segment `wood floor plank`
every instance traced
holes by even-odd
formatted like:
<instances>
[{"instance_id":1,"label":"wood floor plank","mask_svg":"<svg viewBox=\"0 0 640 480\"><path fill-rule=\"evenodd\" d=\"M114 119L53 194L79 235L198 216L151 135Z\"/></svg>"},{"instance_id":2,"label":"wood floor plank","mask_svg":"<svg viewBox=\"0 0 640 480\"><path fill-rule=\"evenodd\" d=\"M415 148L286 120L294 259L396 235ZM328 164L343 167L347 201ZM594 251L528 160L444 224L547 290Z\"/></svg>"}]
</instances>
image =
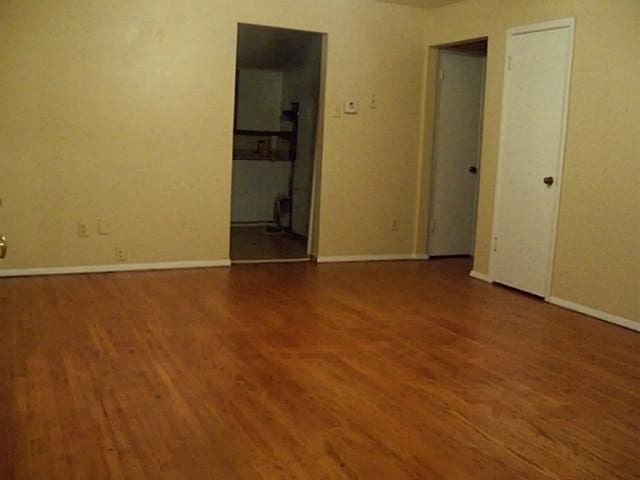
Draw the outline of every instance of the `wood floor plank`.
<instances>
[{"instance_id":1,"label":"wood floor plank","mask_svg":"<svg viewBox=\"0 0 640 480\"><path fill-rule=\"evenodd\" d=\"M439 261L328 265L295 264L234 266L230 269L127 273L3 279L0 288L0 478L84 478L303 479L639 479L640 470L640 334L552 306L530 296L468 278L469 261L452 259Z\"/></svg>"}]
</instances>

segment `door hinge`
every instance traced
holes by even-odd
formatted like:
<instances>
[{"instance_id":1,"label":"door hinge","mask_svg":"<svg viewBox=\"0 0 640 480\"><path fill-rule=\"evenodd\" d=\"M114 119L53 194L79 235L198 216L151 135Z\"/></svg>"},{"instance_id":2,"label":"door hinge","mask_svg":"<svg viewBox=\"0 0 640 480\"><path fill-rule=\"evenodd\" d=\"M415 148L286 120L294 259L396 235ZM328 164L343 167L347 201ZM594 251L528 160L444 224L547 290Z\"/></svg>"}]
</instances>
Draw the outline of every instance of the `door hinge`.
<instances>
[{"instance_id":1,"label":"door hinge","mask_svg":"<svg viewBox=\"0 0 640 480\"><path fill-rule=\"evenodd\" d=\"M436 228L436 219L433 219L431 223L431 227L430 229L431 233L435 232Z\"/></svg>"},{"instance_id":2,"label":"door hinge","mask_svg":"<svg viewBox=\"0 0 640 480\"><path fill-rule=\"evenodd\" d=\"M440 71L440 73L439 77L442 82L445 78L445 70L443 67Z\"/></svg>"},{"instance_id":3,"label":"door hinge","mask_svg":"<svg viewBox=\"0 0 640 480\"><path fill-rule=\"evenodd\" d=\"M497 252L498 250L498 239L497 235L494 239L493 252Z\"/></svg>"},{"instance_id":4,"label":"door hinge","mask_svg":"<svg viewBox=\"0 0 640 480\"><path fill-rule=\"evenodd\" d=\"M510 54L508 57L507 68L508 71L512 70L512 57Z\"/></svg>"}]
</instances>

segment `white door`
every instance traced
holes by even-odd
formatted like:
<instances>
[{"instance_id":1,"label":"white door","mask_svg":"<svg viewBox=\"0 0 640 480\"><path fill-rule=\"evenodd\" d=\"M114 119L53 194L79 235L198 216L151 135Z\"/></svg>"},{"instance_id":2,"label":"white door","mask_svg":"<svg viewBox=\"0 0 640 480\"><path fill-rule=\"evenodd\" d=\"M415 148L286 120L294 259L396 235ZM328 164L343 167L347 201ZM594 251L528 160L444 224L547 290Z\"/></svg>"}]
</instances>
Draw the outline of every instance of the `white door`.
<instances>
[{"instance_id":1,"label":"white door","mask_svg":"<svg viewBox=\"0 0 640 480\"><path fill-rule=\"evenodd\" d=\"M434 148L434 162L429 243L428 252L430 256L458 255L472 255L474 241L478 179L478 164L481 139L481 121L483 104L485 68L486 58L456 51L441 50L439 58L439 79Z\"/></svg>"},{"instance_id":2,"label":"white door","mask_svg":"<svg viewBox=\"0 0 640 480\"><path fill-rule=\"evenodd\" d=\"M296 158L293 169L292 190L292 232L307 237L309 230L310 212L313 177L313 169L315 148L316 126L316 102L312 99L300 101Z\"/></svg>"},{"instance_id":3,"label":"white door","mask_svg":"<svg viewBox=\"0 0 640 480\"><path fill-rule=\"evenodd\" d=\"M547 296L552 265L560 178L564 148L564 140L573 37L573 20L569 19L509 31L507 41L507 62L505 73L500 156L498 174L491 274L493 280L539 296Z\"/></svg>"}]
</instances>

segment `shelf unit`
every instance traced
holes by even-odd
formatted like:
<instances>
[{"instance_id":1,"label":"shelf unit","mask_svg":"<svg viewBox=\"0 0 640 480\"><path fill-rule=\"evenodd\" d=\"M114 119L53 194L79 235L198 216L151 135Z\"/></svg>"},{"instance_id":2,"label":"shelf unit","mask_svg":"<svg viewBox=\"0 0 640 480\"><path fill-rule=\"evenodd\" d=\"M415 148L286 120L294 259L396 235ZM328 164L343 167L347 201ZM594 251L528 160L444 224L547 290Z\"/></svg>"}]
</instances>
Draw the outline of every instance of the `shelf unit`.
<instances>
[{"instance_id":1,"label":"shelf unit","mask_svg":"<svg viewBox=\"0 0 640 480\"><path fill-rule=\"evenodd\" d=\"M297 154L297 139L299 108L299 104L293 103L291 109L282 112L282 121L287 122L291 124L291 130L256 130L234 129L234 140L242 137L255 139L256 149L248 149L238 148L234 145L233 160L283 161L294 162ZM272 137L276 137L287 142L289 148L284 150L271 150L270 146ZM258 149L257 145L262 137L266 143L267 147L266 153L261 153Z\"/></svg>"}]
</instances>

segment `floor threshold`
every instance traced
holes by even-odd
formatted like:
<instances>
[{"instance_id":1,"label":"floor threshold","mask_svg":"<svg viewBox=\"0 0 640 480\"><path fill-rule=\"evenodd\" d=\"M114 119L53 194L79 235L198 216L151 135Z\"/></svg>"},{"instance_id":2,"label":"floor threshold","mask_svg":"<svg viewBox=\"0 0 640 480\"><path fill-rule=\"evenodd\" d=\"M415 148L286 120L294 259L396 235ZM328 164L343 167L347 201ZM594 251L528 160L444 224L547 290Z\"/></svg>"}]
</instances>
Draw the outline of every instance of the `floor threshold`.
<instances>
[{"instance_id":1,"label":"floor threshold","mask_svg":"<svg viewBox=\"0 0 640 480\"><path fill-rule=\"evenodd\" d=\"M295 263L310 262L312 258L308 257L303 258L299 258L267 259L251 259L235 260L231 260L231 265L242 264L257 264L280 263Z\"/></svg>"}]
</instances>

